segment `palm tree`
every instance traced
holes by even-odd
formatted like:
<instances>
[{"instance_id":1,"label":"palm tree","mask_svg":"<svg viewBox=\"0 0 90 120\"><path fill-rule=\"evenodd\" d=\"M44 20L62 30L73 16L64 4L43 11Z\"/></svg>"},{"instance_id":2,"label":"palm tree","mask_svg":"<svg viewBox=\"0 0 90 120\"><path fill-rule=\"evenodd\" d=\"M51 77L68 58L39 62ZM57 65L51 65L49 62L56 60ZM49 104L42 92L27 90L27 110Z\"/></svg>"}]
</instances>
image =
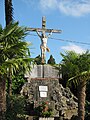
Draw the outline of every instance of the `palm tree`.
<instances>
[{"instance_id":1,"label":"palm tree","mask_svg":"<svg viewBox=\"0 0 90 120\"><path fill-rule=\"evenodd\" d=\"M29 57L29 50L28 52L28 56L26 53L28 49L27 50L28 46L26 45L29 45L25 42L19 41L19 42L14 44L13 42L13 46L10 47L10 52L8 49L9 55L8 56L8 60L14 59L14 63L17 59L18 60L20 61L19 68L23 71L25 72L27 70L28 70L27 64L29 66L28 64L31 62L27 60L31 60L29 59L30 55ZM12 63L9 67L8 72L8 80L9 78L8 82L9 80L8 87L8 94L11 95L12 95L12 79L13 73L17 72L13 69ZM12 53L11 51L12 49ZM17 69L18 71L18 68Z\"/></svg>"},{"instance_id":2,"label":"palm tree","mask_svg":"<svg viewBox=\"0 0 90 120\"><path fill-rule=\"evenodd\" d=\"M12 0L5 0L5 15L6 25L7 25L11 22L13 21L13 9Z\"/></svg>"},{"instance_id":3,"label":"palm tree","mask_svg":"<svg viewBox=\"0 0 90 120\"><path fill-rule=\"evenodd\" d=\"M72 51L67 52L69 51L67 51L66 50L65 55L61 53L61 55L63 58L60 65L58 66L62 67L59 69L61 69L63 81L62 82L63 86L66 87L67 81L68 79L77 74L78 74L78 65L75 63L79 56L80 55Z\"/></svg>"},{"instance_id":4,"label":"palm tree","mask_svg":"<svg viewBox=\"0 0 90 120\"><path fill-rule=\"evenodd\" d=\"M17 70L22 67L22 69L26 69L26 68L30 69L32 58L31 60L28 46L28 43L23 41L25 37L27 34L26 30L23 28L18 26L18 23L13 23L15 24L10 24L5 28L3 30L1 26L0 29L0 120L1 120L5 119L3 117L4 112L5 114L6 105L4 104L6 104L5 100L6 102L5 93L5 85L7 77L8 71L11 66L12 69L12 73L16 71Z\"/></svg>"},{"instance_id":5,"label":"palm tree","mask_svg":"<svg viewBox=\"0 0 90 120\"><path fill-rule=\"evenodd\" d=\"M78 95L77 93L78 99L78 116L79 120L84 120L85 112L85 100L86 94L85 96L86 86L86 81L89 80L90 76L90 54L88 50L87 52L82 54L83 55L76 54L75 52L72 51L68 52L67 51L66 55L63 55L62 53L63 58L62 65L61 63L62 69L63 77L64 75L67 76L67 81L69 78L69 82L67 83L71 83L70 86L71 84L72 86L72 81L76 87L77 85Z\"/></svg>"},{"instance_id":6,"label":"palm tree","mask_svg":"<svg viewBox=\"0 0 90 120\"><path fill-rule=\"evenodd\" d=\"M68 80L68 86L72 85L71 84L71 83L75 83L73 84L78 87L77 91L78 90L77 98L78 96L78 120L84 120L85 112L85 103L86 93L85 95L86 89L86 84L87 82L90 78L90 71L87 71L83 72L79 75L77 75L73 77Z\"/></svg>"},{"instance_id":7,"label":"palm tree","mask_svg":"<svg viewBox=\"0 0 90 120\"><path fill-rule=\"evenodd\" d=\"M6 26L9 24L11 24L9 23L13 21L13 9L12 0L5 0L5 14ZM8 76L8 95L12 95L12 69L10 65Z\"/></svg>"}]
</instances>

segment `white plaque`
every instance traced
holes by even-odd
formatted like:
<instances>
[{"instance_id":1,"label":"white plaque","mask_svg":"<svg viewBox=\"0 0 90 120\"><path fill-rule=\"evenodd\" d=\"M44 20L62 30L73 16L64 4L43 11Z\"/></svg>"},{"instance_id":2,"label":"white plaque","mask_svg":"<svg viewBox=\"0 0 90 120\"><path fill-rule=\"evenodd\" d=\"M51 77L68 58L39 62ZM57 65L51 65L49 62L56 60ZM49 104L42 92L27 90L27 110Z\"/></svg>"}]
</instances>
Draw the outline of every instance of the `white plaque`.
<instances>
[{"instance_id":1,"label":"white plaque","mask_svg":"<svg viewBox=\"0 0 90 120\"><path fill-rule=\"evenodd\" d=\"M47 97L47 92L40 92L40 97Z\"/></svg>"},{"instance_id":2,"label":"white plaque","mask_svg":"<svg viewBox=\"0 0 90 120\"><path fill-rule=\"evenodd\" d=\"M44 91L42 92L48 91L48 86L39 86L39 91Z\"/></svg>"}]
</instances>

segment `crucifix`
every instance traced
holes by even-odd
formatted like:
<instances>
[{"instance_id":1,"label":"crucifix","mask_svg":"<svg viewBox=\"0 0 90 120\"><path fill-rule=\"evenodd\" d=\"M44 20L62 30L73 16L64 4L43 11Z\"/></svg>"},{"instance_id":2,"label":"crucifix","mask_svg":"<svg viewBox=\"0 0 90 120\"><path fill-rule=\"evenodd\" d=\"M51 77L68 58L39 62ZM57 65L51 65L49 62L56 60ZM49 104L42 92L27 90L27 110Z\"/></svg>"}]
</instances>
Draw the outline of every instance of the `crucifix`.
<instances>
[{"instance_id":1,"label":"crucifix","mask_svg":"<svg viewBox=\"0 0 90 120\"><path fill-rule=\"evenodd\" d=\"M42 18L42 28L27 28L28 31L33 31L31 32L35 31L40 38L41 39L41 43L40 47L41 51L41 61L43 65L46 61L46 51L50 52L49 51L51 50L47 47L47 42L48 38L53 34L51 33L61 33L61 30L51 29L46 29L46 20L45 16L43 17ZM47 32L48 34L49 35L46 34Z\"/></svg>"}]
</instances>

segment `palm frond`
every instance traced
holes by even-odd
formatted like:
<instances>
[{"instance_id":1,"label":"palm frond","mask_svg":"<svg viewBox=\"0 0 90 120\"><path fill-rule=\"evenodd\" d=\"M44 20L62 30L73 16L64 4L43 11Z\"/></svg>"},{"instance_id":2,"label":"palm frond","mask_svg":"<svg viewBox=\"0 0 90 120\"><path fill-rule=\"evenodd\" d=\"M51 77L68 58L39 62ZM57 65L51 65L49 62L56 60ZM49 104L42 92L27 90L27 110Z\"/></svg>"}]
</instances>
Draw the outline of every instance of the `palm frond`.
<instances>
[{"instance_id":1,"label":"palm frond","mask_svg":"<svg viewBox=\"0 0 90 120\"><path fill-rule=\"evenodd\" d=\"M72 82L73 83L75 84L73 85L77 85L81 84L81 81L86 80L86 81L89 80L90 76L90 71L85 71L75 76L70 78L67 83L67 86L70 86Z\"/></svg>"},{"instance_id":2,"label":"palm frond","mask_svg":"<svg viewBox=\"0 0 90 120\"><path fill-rule=\"evenodd\" d=\"M26 32L24 27L20 27L18 26L18 22L17 22L13 24L11 22L8 26L7 24L7 27L4 28L1 35L0 36L0 41L3 42L8 42L6 43L10 44L17 43L20 39L20 41L24 39L27 34L28 34L27 31Z\"/></svg>"},{"instance_id":3,"label":"palm frond","mask_svg":"<svg viewBox=\"0 0 90 120\"><path fill-rule=\"evenodd\" d=\"M31 61L33 61L30 57L30 53L29 46L32 44L30 44L25 41L23 41L23 40L27 34L27 32L24 27L20 27L18 26L18 22L14 23L10 23L9 26L8 24L6 28L2 29L1 28L0 41L0 70L3 71L4 71L4 73L8 71L6 70L10 67L13 67L11 68L15 71L21 69L21 68L25 70L25 69L28 70L28 69L30 70Z\"/></svg>"}]
</instances>

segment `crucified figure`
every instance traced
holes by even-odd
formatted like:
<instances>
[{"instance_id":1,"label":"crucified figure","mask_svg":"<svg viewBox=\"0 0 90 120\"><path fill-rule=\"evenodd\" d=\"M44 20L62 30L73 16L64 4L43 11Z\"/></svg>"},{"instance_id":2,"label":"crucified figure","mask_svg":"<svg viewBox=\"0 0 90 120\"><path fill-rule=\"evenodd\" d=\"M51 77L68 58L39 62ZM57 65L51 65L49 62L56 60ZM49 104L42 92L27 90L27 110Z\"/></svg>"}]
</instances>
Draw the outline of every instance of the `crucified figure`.
<instances>
[{"instance_id":1,"label":"crucified figure","mask_svg":"<svg viewBox=\"0 0 90 120\"><path fill-rule=\"evenodd\" d=\"M41 35L40 32L39 33L37 29L36 31L41 40L41 45L40 46L41 52L42 64L46 63L45 62L46 56L46 51L50 52L49 51L51 50L47 47L47 40L52 34L52 29L51 32L47 35L46 35L44 30L42 33Z\"/></svg>"}]
</instances>

